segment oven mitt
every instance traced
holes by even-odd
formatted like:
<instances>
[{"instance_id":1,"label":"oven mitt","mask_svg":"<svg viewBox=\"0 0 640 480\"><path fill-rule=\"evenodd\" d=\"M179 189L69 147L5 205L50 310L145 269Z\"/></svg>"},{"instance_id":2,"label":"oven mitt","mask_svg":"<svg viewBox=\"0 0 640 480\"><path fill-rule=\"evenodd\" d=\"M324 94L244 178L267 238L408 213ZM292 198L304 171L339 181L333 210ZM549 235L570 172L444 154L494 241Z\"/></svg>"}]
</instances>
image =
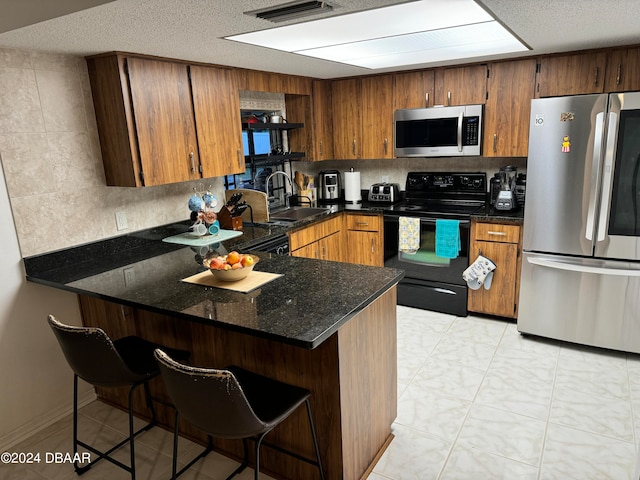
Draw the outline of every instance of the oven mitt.
<instances>
[{"instance_id":1,"label":"oven mitt","mask_svg":"<svg viewBox=\"0 0 640 480\"><path fill-rule=\"evenodd\" d=\"M481 255L479 255L477 259L463 272L463 278L466 282L469 288L473 290L478 290L484 283L486 291L490 288L493 276L493 270L495 270L496 266L493 261Z\"/></svg>"}]
</instances>

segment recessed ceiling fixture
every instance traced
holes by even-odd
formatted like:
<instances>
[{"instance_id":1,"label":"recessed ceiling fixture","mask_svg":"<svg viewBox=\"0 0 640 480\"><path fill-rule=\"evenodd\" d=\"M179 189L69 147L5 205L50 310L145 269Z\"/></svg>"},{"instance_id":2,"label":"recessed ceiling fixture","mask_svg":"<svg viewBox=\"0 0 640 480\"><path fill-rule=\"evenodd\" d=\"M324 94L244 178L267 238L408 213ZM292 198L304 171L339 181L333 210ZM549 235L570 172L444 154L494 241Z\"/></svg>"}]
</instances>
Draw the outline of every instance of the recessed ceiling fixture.
<instances>
[{"instance_id":1,"label":"recessed ceiling fixture","mask_svg":"<svg viewBox=\"0 0 640 480\"><path fill-rule=\"evenodd\" d=\"M375 9L226 37L226 39L371 69L378 69L465 59L523 51L530 49L473 0L419 0Z\"/></svg>"},{"instance_id":2,"label":"recessed ceiling fixture","mask_svg":"<svg viewBox=\"0 0 640 480\"><path fill-rule=\"evenodd\" d=\"M312 1L302 0L287 3L272 7L245 12L246 15L250 15L274 22L278 22L301 17L333 11L333 6L327 2L319 1Z\"/></svg>"}]
</instances>

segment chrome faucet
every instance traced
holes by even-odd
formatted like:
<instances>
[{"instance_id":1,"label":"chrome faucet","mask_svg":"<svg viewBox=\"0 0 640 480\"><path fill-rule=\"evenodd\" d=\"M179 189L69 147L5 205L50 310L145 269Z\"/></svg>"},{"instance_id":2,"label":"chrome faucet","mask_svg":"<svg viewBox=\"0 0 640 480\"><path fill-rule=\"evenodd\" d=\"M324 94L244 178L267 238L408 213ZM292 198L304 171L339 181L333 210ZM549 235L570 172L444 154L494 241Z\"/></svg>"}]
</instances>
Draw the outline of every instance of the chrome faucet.
<instances>
[{"instance_id":1,"label":"chrome faucet","mask_svg":"<svg viewBox=\"0 0 640 480\"><path fill-rule=\"evenodd\" d=\"M280 174L284 176L289 182L290 188L293 193L293 185L291 177L287 173L283 171L275 171L268 176L265 181L265 191L267 195L268 200L275 197L269 197L269 183L273 176ZM289 194L288 196L285 190L285 196L284 194L285 202L285 206L287 206Z\"/></svg>"}]
</instances>

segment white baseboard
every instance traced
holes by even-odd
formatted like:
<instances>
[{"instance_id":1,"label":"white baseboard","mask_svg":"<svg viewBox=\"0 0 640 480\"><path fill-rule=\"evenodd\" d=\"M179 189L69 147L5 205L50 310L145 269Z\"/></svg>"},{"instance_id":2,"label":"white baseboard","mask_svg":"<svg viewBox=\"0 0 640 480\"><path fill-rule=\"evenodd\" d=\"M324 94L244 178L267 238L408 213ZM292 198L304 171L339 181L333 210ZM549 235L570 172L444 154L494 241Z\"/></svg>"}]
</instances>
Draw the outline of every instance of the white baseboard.
<instances>
[{"instance_id":1,"label":"white baseboard","mask_svg":"<svg viewBox=\"0 0 640 480\"><path fill-rule=\"evenodd\" d=\"M0 452L8 451L11 447L20 443L28 438L53 424L67 416L72 414L73 406L65 405L49 411L45 414L33 419L5 435L0 438ZM78 407L80 408L96 400L97 396L94 388L80 395L78 399Z\"/></svg>"}]
</instances>

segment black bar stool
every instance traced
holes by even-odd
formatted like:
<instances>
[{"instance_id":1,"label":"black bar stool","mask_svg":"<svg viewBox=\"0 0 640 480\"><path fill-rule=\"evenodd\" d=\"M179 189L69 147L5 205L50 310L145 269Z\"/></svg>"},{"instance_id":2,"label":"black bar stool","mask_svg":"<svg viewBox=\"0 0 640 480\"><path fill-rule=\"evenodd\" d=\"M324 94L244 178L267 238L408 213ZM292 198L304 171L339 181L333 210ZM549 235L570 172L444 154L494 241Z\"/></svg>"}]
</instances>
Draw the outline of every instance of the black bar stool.
<instances>
[{"instance_id":1,"label":"black bar stool","mask_svg":"<svg viewBox=\"0 0 640 480\"><path fill-rule=\"evenodd\" d=\"M93 327L82 327L66 325L58 321L53 315L48 315L48 321L74 374L73 413L73 450L75 458L79 444L99 457L81 468L76 461L73 465L77 474L82 474L103 458L131 473L131 479L135 480L135 461L134 438L141 433L148 430L156 424L155 411L147 382L161 373L152 353L157 348L167 348L136 336L130 336L112 341L102 329ZM105 452L100 451L78 439L78 377L94 386L107 387L129 386L128 406L129 422L129 437ZM144 389L146 401L152 417L148 424L134 432L134 415L133 408L134 392L142 384ZM126 443L130 444L131 463L129 467L109 455ZM189 352L173 349L166 349L184 361L189 357Z\"/></svg>"},{"instance_id":2,"label":"black bar stool","mask_svg":"<svg viewBox=\"0 0 640 480\"><path fill-rule=\"evenodd\" d=\"M306 389L284 383L232 366L220 370L187 366L174 360L166 353L159 349L155 353L168 393L176 408L174 439L172 480L175 479L212 450L212 437L243 440L244 456L242 463L226 480L245 470L249 462L247 440L252 438L255 443L255 480L259 478L260 447L266 435L304 403L306 407L316 457L315 461L273 445L269 446L318 467L320 479L325 480L309 401L311 393ZM179 431L179 415L209 436L209 443L203 451L177 473L177 455Z\"/></svg>"}]
</instances>

